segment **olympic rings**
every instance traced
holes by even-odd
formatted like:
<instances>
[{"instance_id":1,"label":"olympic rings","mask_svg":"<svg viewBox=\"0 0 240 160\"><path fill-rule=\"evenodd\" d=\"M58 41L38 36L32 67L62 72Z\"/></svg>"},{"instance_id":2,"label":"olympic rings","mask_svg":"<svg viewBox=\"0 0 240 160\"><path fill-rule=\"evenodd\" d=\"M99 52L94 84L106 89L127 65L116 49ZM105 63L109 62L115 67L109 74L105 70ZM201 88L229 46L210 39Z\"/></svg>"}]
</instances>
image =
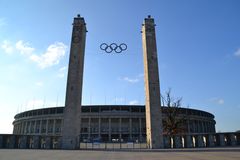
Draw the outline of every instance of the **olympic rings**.
<instances>
[{"instance_id":1,"label":"olympic rings","mask_svg":"<svg viewBox=\"0 0 240 160\"><path fill-rule=\"evenodd\" d=\"M107 53L112 53L114 51L116 53L120 53L126 50L127 49L127 45L125 43L121 43L120 45L115 44L117 43L112 43L109 45L105 43L103 43L100 45L100 49L105 51Z\"/></svg>"}]
</instances>

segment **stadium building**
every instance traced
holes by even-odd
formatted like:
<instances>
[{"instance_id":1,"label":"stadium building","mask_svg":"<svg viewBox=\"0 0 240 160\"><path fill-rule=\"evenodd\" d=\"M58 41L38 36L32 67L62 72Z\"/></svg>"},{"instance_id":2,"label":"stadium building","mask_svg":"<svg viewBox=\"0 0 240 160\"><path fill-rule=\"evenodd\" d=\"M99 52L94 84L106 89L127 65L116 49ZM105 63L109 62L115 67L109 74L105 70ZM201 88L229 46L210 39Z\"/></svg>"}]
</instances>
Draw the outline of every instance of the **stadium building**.
<instances>
[{"instance_id":1,"label":"stadium building","mask_svg":"<svg viewBox=\"0 0 240 160\"><path fill-rule=\"evenodd\" d=\"M85 106L82 106L81 129L81 142L98 140L106 142L113 141L119 141L120 139L123 141L133 141L137 142L139 141L143 142L146 141L146 129L145 110L145 106L141 105L89 105ZM64 107L55 107L49 108L37 109L23 112L16 115L13 124L14 125L13 134L24 135L43 135L61 136L62 132ZM178 108L179 112L179 118L186 117L185 122L183 127L185 133L215 133L215 124L214 115L210 113L203 111L194 109L184 108ZM163 117L163 123L167 117L168 107L162 107Z\"/></svg>"}]
</instances>

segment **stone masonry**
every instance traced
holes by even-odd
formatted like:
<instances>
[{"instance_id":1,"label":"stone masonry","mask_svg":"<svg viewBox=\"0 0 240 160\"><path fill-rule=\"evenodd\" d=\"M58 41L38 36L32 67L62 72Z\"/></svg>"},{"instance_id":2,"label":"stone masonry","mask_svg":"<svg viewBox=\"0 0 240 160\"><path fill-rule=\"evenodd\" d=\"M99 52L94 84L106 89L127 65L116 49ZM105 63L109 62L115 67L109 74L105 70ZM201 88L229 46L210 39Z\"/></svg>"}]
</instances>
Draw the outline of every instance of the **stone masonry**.
<instances>
[{"instance_id":1,"label":"stone masonry","mask_svg":"<svg viewBox=\"0 0 240 160\"><path fill-rule=\"evenodd\" d=\"M160 91L159 78L158 67L157 50L156 43L155 30L155 26L154 19L149 16L147 17L149 18L145 18L144 23L142 26L142 38L143 48L144 68L145 90L146 100L145 98L146 108L146 129L147 143L149 148L154 149L159 148L163 148L163 140L162 115L161 108L160 95Z\"/></svg>"},{"instance_id":2,"label":"stone masonry","mask_svg":"<svg viewBox=\"0 0 240 160\"><path fill-rule=\"evenodd\" d=\"M77 15L79 16L74 18L72 36L70 54L68 73L67 85L65 105L64 114L64 119L62 135L62 148L65 149L72 149L79 148L79 138L81 126L81 110L82 88L83 77L84 59L85 46L86 36L86 25L83 17L80 17L80 15Z\"/></svg>"}]
</instances>

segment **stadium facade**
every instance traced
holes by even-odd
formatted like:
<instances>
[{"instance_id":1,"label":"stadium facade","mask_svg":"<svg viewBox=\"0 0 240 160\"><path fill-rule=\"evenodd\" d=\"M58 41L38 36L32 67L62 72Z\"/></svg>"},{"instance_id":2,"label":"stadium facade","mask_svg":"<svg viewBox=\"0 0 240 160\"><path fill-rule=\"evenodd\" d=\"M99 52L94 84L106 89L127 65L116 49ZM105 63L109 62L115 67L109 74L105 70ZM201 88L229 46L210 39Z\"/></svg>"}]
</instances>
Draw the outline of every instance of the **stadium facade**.
<instances>
[{"instance_id":1,"label":"stadium facade","mask_svg":"<svg viewBox=\"0 0 240 160\"><path fill-rule=\"evenodd\" d=\"M140 142L146 142L146 134L145 105L88 105L86 106L82 106L81 115L81 142L96 141L109 142L120 141L125 142L129 141ZM64 107L55 107L51 108L45 108L26 111L18 114L14 117L15 119L13 123L14 127L13 134L22 135L39 135L44 136L48 135L53 136L61 136L64 118L63 119ZM179 112L178 118L186 117L183 128L185 133L182 134L190 134L199 133L203 134L208 133L215 133L215 124L214 115L210 113L203 111L194 109L184 108L178 108ZM163 117L163 123L167 117L168 107L162 107Z\"/></svg>"}]
</instances>

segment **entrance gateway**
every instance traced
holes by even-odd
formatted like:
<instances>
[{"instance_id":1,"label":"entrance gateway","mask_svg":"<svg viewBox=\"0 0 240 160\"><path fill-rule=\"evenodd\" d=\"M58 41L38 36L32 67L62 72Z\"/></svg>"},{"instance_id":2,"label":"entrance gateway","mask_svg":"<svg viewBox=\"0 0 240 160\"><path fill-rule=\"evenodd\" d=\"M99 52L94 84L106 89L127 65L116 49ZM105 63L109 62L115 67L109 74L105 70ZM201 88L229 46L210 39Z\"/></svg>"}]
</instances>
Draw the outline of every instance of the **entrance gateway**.
<instances>
[{"instance_id":1,"label":"entrance gateway","mask_svg":"<svg viewBox=\"0 0 240 160\"><path fill-rule=\"evenodd\" d=\"M86 33L87 32L86 25L84 18L79 15L74 18L71 43L69 63L68 71L67 84L65 105L64 114L64 120L62 134L62 149L74 149L79 148L80 141L81 127L82 87L83 80L84 58L85 51ZM148 148L152 149L163 148L163 136L162 117L160 95L159 75L158 71L157 48L156 44L155 27L154 19L149 15L144 21L142 25L142 37L143 51L144 69L145 91L146 99L145 97L146 113L146 130L147 142Z\"/></svg>"}]
</instances>

